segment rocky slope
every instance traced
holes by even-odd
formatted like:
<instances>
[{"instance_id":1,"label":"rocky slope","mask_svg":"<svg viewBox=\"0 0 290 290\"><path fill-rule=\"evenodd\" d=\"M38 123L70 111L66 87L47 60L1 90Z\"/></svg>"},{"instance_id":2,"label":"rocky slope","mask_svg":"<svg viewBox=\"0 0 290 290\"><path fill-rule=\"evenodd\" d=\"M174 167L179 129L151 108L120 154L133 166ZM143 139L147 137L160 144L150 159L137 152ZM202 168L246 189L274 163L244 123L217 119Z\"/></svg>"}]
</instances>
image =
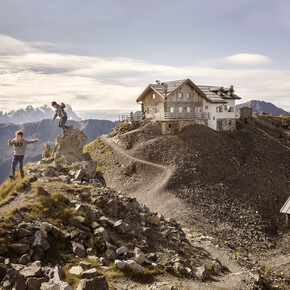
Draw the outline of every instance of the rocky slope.
<instances>
[{"instance_id":1,"label":"rocky slope","mask_svg":"<svg viewBox=\"0 0 290 290\"><path fill-rule=\"evenodd\" d=\"M223 275L228 271L217 258L211 257L207 251L192 245L189 239L191 235L175 220L149 210L148 206L140 204L134 197L107 187L101 171L96 171L97 164L93 162L88 154L83 154L82 150L86 140L85 134L77 129L72 129L64 136L58 136L54 149L47 145L39 162L27 164L25 168L27 176L21 180L18 175L15 181L7 180L0 187L0 288L9 289L129 289L131 284L140 289L152 285L152 289L159 289L167 285L171 285L169 289L177 289L174 285L180 284L180 278L185 279L187 285L198 285L206 280Z\"/></svg>"},{"instance_id":2,"label":"rocky slope","mask_svg":"<svg viewBox=\"0 0 290 290\"><path fill-rule=\"evenodd\" d=\"M4 113L0 110L0 123L25 124L23 123L37 122L46 119L51 119L54 114L54 110L50 107L47 105L46 105L36 108L29 106L23 109L15 110L8 112ZM71 120L77 121L81 121L81 118L78 117L75 112L73 112L72 108L70 105L66 105L66 111L68 114L68 119Z\"/></svg>"},{"instance_id":3,"label":"rocky slope","mask_svg":"<svg viewBox=\"0 0 290 290\"><path fill-rule=\"evenodd\" d=\"M25 158L26 162L34 162L40 159L44 144L46 143L53 145L57 136L60 134L61 130L57 125L57 119L53 123L49 120L42 120L42 121L20 125L10 124L0 124L0 182L9 176L9 172L13 149L7 146L7 140L15 137L15 131L20 129L24 131L25 136L24 137L28 139L33 138L38 138L40 141L27 147ZM106 120L85 120L78 122L72 121L68 121L68 123L81 130L87 135L87 143L88 143L96 139L100 135L108 133L111 129L117 125L117 122L114 122Z\"/></svg>"},{"instance_id":4,"label":"rocky slope","mask_svg":"<svg viewBox=\"0 0 290 290\"><path fill-rule=\"evenodd\" d=\"M275 105L269 102L260 101L256 100L252 100L241 104L236 105L235 108L236 113L239 113L240 108L244 107L248 107L252 108L253 112L254 112L258 114L264 113L279 116L283 114L285 114L289 115L289 112L286 111L281 108L276 107Z\"/></svg>"},{"instance_id":5,"label":"rocky slope","mask_svg":"<svg viewBox=\"0 0 290 290\"><path fill-rule=\"evenodd\" d=\"M281 144L279 140L269 135L253 124L239 124L240 129L233 132L215 132L206 127L196 125L185 128L180 134L173 136L161 136L158 123L145 124L140 128L124 123L113 130L107 137L103 136L85 148L99 164L110 186L125 190L148 203L151 208L158 209L164 214L173 215L184 224L192 224L195 229L212 237L215 245L228 248L233 254L236 260L250 268L257 263L263 257L281 255L281 261L288 259L288 263L283 263L281 270L287 271L289 267L289 245L287 238L290 234L284 226L284 216L279 214L279 210L289 196L289 186L290 160L289 149ZM150 162L168 168L173 168L173 172L167 180L166 173L160 168L154 167ZM167 183L161 188L157 186L163 182Z\"/></svg>"}]
</instances>

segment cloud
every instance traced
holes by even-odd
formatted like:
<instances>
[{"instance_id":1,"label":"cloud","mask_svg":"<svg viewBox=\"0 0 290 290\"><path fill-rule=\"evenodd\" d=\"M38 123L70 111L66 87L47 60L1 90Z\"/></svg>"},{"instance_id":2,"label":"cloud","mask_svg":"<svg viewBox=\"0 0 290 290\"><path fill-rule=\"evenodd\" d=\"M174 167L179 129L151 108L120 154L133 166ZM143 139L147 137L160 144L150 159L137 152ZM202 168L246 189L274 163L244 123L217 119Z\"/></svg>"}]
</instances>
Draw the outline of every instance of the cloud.
<instances>
[{"instance_id":1,"label":"cloud","mask_svg":"<svg viewBox=\"0 0 290 290\"><path fill-rule=\"evenodd\" d=\"M140 109L140 105L136 105L136 99L149 83L153 82L157 79L164 81L178 79L189 78L197 84L204 84L225 86L234 85L237 93L246 101L253 99L272 101L290 111L289 103L290 81L290 70L271 70L240 68L242 69L217 68L199 65L185 66L180 67L156 64L134 59L117 57L113 58L91 57L43 50L35 47L35 43L30 44L8 37L0 35L0 89L0 96L1 110L19 109L29 104L35 106L50 104L52 100L67 102L72 105L73 109L83 117L100 118L99 115L115 116Z\"/></svg>"},{"instance_id":2,"label":"cloud","mask_svg":"<svg viewBox=\"0 0 290 290\"><path fill-rule=\"evenodd\" d=\"M222 59L221 58L221 62L237 65L254 65L267 64L271 62L271 59L266 56L258 54L252 54L240 53L242 54L237 54L228 56Z\"/></svg>"}]
</instances>

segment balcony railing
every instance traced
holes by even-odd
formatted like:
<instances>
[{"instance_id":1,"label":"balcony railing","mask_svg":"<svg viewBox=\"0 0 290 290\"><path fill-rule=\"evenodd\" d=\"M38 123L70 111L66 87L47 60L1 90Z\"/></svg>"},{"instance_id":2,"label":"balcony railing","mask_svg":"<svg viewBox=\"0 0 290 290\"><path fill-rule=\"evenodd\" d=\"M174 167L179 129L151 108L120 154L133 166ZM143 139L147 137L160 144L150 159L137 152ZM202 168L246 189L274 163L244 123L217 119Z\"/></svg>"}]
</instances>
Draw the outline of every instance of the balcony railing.
<instances>
[{"instance_id":1,"label":"balcony railing","mask_svg":"<svg viewBox=\"0 0 290 290\"><path fill-rule=\"evenodd\" d=\"M206 112L200 113L181 113L177 112L173 113L169 112L166 112L162 114L160 113L154 113L146 114L145 117L146 119L151 118L155 120L168 120L166 121L175 120L192 120L209 119L210 117L210 113ZM121 115L120 114L119 119L120 122L125 121L138 121L142 120L142 115Z\"/></svg>"}]
</instances>

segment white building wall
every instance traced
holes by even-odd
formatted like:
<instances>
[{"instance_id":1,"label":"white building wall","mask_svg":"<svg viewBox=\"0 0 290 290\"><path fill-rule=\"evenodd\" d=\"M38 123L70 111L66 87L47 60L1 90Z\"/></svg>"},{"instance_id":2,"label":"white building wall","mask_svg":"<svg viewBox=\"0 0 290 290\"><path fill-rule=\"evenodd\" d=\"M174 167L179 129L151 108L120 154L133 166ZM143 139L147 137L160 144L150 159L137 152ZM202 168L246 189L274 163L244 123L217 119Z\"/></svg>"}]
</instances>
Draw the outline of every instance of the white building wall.
<instances>
[{"instance_id":1,"label":"white building wall","mask_svg":"<svg viewBox=\"0 0 290 290\"><path fill-rule=\"evenodd\" d=\"M212 128L213 130L217 130L217 120L220 119L228 118L230 119L235 118L235 101L234 99L228 100L226 104L216 104L207 102L204 98L203 103L203 111L206 112L210 113L210 118L208 121L208 127ZM217 107L222 107L222 112L217 112ZM231 113L230 108L233 108Z\"/></svg>"}]
</instances>

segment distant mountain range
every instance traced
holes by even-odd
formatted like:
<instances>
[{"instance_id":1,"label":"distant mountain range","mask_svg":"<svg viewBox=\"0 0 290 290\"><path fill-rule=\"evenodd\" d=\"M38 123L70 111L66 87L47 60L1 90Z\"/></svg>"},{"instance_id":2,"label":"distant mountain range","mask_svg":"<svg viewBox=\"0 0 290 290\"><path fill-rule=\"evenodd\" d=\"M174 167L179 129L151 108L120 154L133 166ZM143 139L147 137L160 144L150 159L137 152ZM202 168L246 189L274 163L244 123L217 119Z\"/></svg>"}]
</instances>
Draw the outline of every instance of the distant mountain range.
<instances>
[{"instance_id":1,"label":"distant mountain range","mask_svg":"<svg viewBox=\"0 0 290 290\"><path fill-rule=\"evenodd\" d=\"M53 147L55 142L55 138L63 132L58 126L58 122L56 119L53 123L51 120L40 120L42 121L24 124L0 124L0 182L7 178L10 172L10 165L13 154L13 148L10 148L7 144L7 140L15 138L15 131L20 129L24 131L24 139L32 139L37 138L41 141L27 146L25 158L25 163L30 161L34 162L40 160L44 144L47 143ZM84 120L79 122L73 121L68 121L68 123L82 130L88 136L87 143L88 143L94 140L99 136L107 133L119 123L106 120Z\"/></svg>"},{"instance_id":2,"label":"distant mountain range","mask_svg":"<svg viewBox=\"0 0 290 290\"><path fill-rule=\"evenodd\" d=\"M235 106L235 111L237 114L241 107L248 107L252 108L253 112L260 114L262 112L269 114L273 114L274 115L279 116L284 113L289 114L290 114L290 113L282 109L277 107L273 104L269 102L260 101L256 100L253 100L246 102Z\"/></svg>"},{"instance_id":3,"label":"distant mountain range","mask_svg":"<svg viewBox=\"0 0 290 290\"><path fill-rule=\"evenodd\" d=\"M47 119L51 119L54 114L54 110L53 108L48 106L49 105L45 105L37 108L35 108L32 106L27 106L26 108L8 112L4 113L0 110L0 123L4 123L21 124L42 121L40 120ZM81 121L81 118L78 117L75 112L72 111L72 107L70 105L66 105L65 109L68 115L68 119L70 120Z\"/></svg>"}]
</instances>

